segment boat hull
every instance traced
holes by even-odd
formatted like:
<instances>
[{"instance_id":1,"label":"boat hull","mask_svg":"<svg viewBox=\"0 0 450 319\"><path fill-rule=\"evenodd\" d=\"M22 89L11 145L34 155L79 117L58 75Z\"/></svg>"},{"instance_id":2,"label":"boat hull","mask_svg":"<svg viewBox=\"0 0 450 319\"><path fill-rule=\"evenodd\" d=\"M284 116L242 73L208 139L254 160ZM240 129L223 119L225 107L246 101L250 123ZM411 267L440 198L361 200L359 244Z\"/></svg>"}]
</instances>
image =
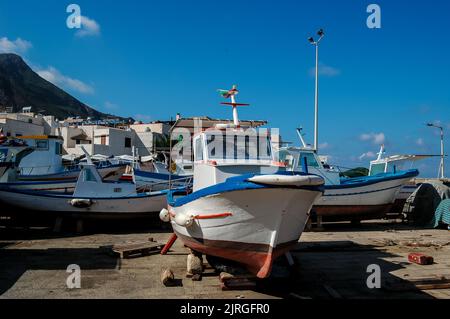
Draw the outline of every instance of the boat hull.
<instances>
[{"instance_id":1,"label":"boat hull","mask_svg":"<svg viewBox=\"0 0 450 319\"><path fill-rule=\"evenodd\" d=\"M20 176L19 181L6 183L0 183L0 189L28 190L39 191L46 191L62 193L72 193L75 189L80 170L72 171L55 174L45 175L38 175ZM123 166L112 166L110 167L97 169L104 180L109 180L120 175L124 171Z\"/></svg>"},{"instance_id":2,"label":"boat hull","mask_svg":"<svg viewBox=\"0 0 450 319\"><path fill-rule=\"evenodd\" d=\"M12 207L21 208L20 212L26 214L37 214L43 212L58 215L67 215L79 217L131 217L152 214L159 211L167 205L166 192L158 192L150 195L146 195L123 198L92 198L92 204L87 207L77 207L71 204L74 197L67 195L43 194L31 191L4 190L0 190L0 201Z\"/></svg>"},{"instance_id":3,"label":"boat hull","mask_svg":"<svg viewBox=\"0 0 450 319\"><path fill-rule=\"evenodd\" d=\"M357 185L359 184L340 187L332 186L325 186L325 190L324 195L315 202L313 210L317 215L332 219L367 219L384 217L392 208L397 196L405 183L412 179L410 175L403 178L388 179L384 180L382 179L373 183Z\"/></svg>"},{"instance_id":4,"label":"boat hull","mask_svg":"<svg viewBox=\"0 0 450 319\"><path fill-rule=\"evenodd\" d=\"M195 220L194 224L189 227L180 226L172 219L172 225L175 232L183 241L186 246L205 254L235 261L245 265L248 270L260 278L267 278L270 274L273 260L288 251L297 244L307 222L313 202L321 195L321 191L293 188L269 187L258 189L248 189L215 194L197 199L178 207L168 207L172 215L182 214L204 216L213 216L219 214L230 214L227 217Z\"/></svg>"}]
</instances>

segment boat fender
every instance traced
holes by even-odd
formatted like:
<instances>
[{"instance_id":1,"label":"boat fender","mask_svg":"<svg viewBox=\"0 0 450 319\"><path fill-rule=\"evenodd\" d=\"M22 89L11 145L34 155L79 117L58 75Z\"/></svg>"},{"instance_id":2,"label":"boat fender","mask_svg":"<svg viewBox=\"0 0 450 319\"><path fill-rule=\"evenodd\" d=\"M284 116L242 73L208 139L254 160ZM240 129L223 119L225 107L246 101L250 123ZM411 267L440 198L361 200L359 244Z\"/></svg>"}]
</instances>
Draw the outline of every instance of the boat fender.
<instances>
[{"instance_id":1,"label":"boat fender","mask_svg":"<svg viewBox=\"0 0 450 319\"><path fill-rule=\"evenodd\" d=\"M168 210L164 208L164 209L161 210L159 215L160 219L164 222L169 222L170 220L170 214Z\"/></svg>"},{"instance_id":2,"label":"boat fender","mask_svg":"<svg viewBox=\"0 0 450 319\"><path fill-rule=\"evenodd\" d=\"M92 200L88 199L72 199L70 202L71 205L78 208L85 208L89 207L93 204Z\"/></svg>"},{"instance_id":3,"label":"boat fender","mask_svg":"<svg viewBox=\"0 0 450 319\"><path fill-rule=\"evenodd\" d=\"M181 213L177 213L174 219L174 220L177 225L188 228L189 227L193 225L194 220L194 216Z\"/></svg>"}]
</instances>

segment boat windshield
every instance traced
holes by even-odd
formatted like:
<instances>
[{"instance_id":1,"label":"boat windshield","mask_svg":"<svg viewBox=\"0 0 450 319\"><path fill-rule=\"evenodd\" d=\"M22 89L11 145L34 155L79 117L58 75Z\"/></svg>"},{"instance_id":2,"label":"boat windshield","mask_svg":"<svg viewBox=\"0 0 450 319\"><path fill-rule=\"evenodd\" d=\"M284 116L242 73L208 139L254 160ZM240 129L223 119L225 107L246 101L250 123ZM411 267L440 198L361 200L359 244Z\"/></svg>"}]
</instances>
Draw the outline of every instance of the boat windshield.
<instances>
[{"instance_id":1,"label":"boat windshield","mask_svg":"<svg viewBox=\"0 0 450 319\"><path fill-rule=\"evenodd\" d=\"M301 168L302 166L302 159L305 158L306 158L308 167L312 167L316 168L320 167L320 166L314 154L313 153L305 152L300 152L299 159L298 164L297 162L297 167Z\"/></svg>"},{"instance_id":2,"label":"boat windshield","mask_svg":"<svg viewBox=\"0 0 450 319\"><path fill-rule=\"evenodd\" d=\"M7 158L7 156L8 150L6 149L0 149L0 162L5 162Z\"/></svg>"},{"instance_id":3,"label":"boat windshield","mask_svg":"<svg viewBox=\"0 0 450 319\"><path fill-rule=\"evenodd\" d=\"M374 176L376 175L385 173L385 169L386 165L385 163L380 163L382 164L372 164L370 170L370 176Z\"/></svg>"},{"instance_id":4,"label":"boat windshield","mask_svg":"<svg viewBox=\"0 0 450 319\"><path fill-rule=\"evenodd\" d=\"M226 135L220 134L210 134L206 135L207 153L209 159L230 160L272 160L272 152L270 138L267 134L261 135L249 135L238 133L231 134L227 133Z\"/></svg>"}]
</instances>

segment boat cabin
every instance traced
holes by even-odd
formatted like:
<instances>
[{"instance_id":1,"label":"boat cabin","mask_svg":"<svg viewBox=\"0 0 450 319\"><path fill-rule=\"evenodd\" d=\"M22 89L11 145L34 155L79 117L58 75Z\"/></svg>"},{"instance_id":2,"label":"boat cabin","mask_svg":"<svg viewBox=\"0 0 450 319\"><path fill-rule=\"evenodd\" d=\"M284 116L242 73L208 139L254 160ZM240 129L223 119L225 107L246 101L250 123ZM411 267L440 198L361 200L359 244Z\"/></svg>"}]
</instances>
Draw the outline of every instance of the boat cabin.
<instances>
[{"instance_id":1,"label":"boat cabin","mask_svg":"<svg viewBox=\"0 0 450 319\"><path fill-rule=\"evenodd\" d=\"M396 173L396 172L414 168L415 162L421 160L428 158L433 157L433 155L395 155L387 157L384 157L385 151L384 145L382 145L378 155L377 159L370 162L369 176L373 176L386 173Z\"/></svg>"},{"instance_id":2,"label":"boat cabin","mask_svg":"<svg viewBox=\"0 0 450 319\"><path fill-rule=\"evenodd\" d=\"M63 142L61 137L53 136L22 136L19 138L26 142L28 146L34 149L32 153L23 158L19 166L22 175L40 175L60 173L65 170L62 164L62 144Z\"/></svg>"},{"instance_id":3,"label":"boat cabin","mask_svg":"<svg viewBox=\"0 0 450 319\"><path fill-rule=\"evenodd\" d=\"M279 161L285 164L288 170L293 171L304 172L305 169L302 161L306 161L308 173L318 175L324 178L327 185L337 185L341 184L340 175L339 171L335 169L327 164L322 163L319 157L314 150L309 148L293 147L286 147L279 150Z\"/></svg>"},{"instance_id":4,"label":"boat cabin","mask_svg":"<svg viewBox=\"0 0 450 319\"><path fill-rule=\"evenodd\" d=\"M197 135L193 138L194 160L194 191L219 183L224 182L227 178L240 175L255 173L260 174L269 173L273 173L280 169L274 163L271 141L267 130L261 130L237 128L222 130L208 130Z\"/></svg>"},{"instance_id":5,"label":"boat cabin","mask_svg":"<svg viewBox=\"0 0 450 319\"><path fill-rule=\"evenodd\" d=\"M135 183L121 182L109 182L103 181L94 164L90 163L86 164L80 164L82 169L78 178L73 196L81 198L110 198L121 197L136 196L136 187Z\"/></svg>"}]
</instances>

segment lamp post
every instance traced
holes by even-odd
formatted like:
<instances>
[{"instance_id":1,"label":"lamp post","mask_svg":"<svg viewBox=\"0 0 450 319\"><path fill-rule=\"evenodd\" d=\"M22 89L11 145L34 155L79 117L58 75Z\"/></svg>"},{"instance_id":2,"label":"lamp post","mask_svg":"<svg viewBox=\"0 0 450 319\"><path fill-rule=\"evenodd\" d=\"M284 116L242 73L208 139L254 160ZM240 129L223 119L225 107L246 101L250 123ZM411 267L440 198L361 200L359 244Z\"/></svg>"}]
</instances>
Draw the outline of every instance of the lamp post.
<instances>
[{"instance_id":1,"label":"lamp post","mask_svg":"<svg viewBox=\"0 0 450 319\"><path fill-rule=\"evenodd\" d=\"M445 177L444 173L445 169L445 162L444 143L444 128L441 126L440 126L430 123L427 124L428 127L432 127L440 129L440 133L441 149L441 160L439 168L438 178L444 179Z\"/></svg>"},{"instance_id":2,"label":"lamp post","mask_svg":"<svg viewBox=\"0 0 450 319\"><path fill-rule=\"evenodd\" d=\"M308 40L311 44L315 46L316 50L316 56L315 77L315 109L314 140L314 149L317 154L318 150L318 105L319 83L318 79L319 75L319 44L325 34L322 28L316 33L319 37L317 41L312 37L311 36Z\"/></svg>"}]
</instances>

